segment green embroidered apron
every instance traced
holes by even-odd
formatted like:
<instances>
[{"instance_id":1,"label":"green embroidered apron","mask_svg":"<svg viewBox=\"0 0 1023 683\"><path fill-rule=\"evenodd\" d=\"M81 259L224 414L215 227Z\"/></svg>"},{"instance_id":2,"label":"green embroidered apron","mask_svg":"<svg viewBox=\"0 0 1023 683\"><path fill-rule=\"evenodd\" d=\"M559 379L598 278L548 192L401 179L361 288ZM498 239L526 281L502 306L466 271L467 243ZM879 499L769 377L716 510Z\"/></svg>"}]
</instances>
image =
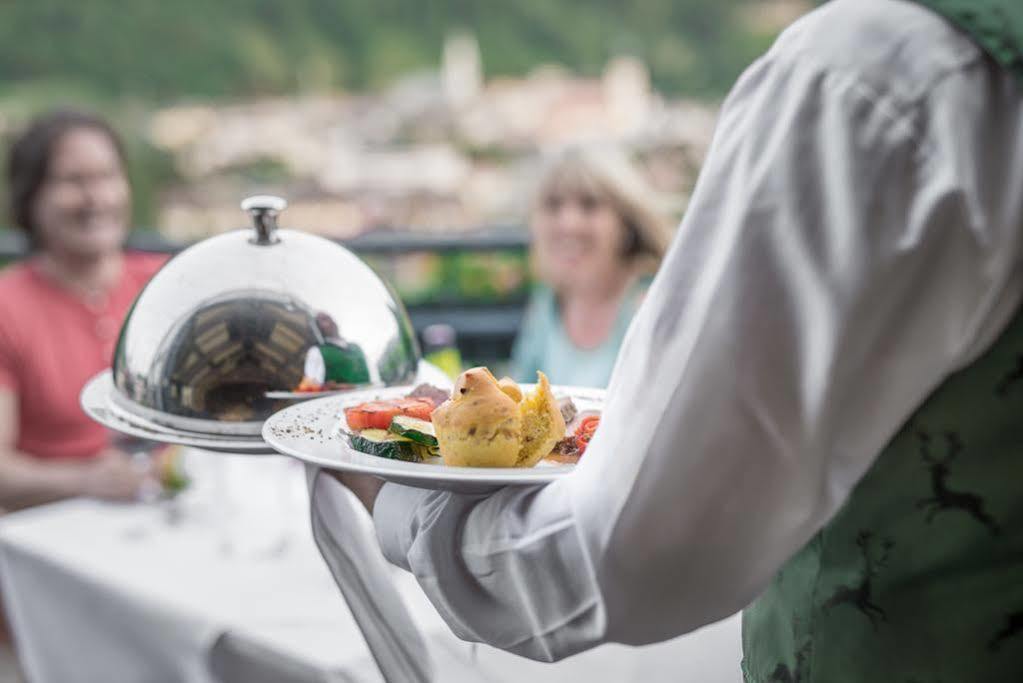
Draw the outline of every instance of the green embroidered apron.
<instances>
[{"instance_id":1,"label":"green embroidered apron","mask_svg":"<svg viewBox=\"0 0 1023 683\"><path fill-rule=\"evenodd\" d=\"M743 622L743 675L750 683L1023 683L1023 315L1021 311L991 349L967 368L950 377L926 401L888 445L837 516L783 567L765 593L745 611ZM922 2L969 33L991 56L1023 82L1023 0L927 0Z\"/></svg>"},{"instance_id":2,"label":"green embroidered apron","mask_svg":"<svg viewBox=\"0 0 1023 683\"><path fill-rule=\"evenodd\" d=\"M1023 3L1018 0L914 0L919 4L929 8L944 17L966 33L987 52L989 56L1015 75L1018 81L1023 85Z\"/></svg>"},{"instance_id":3,"label":"green embroidered apron","mask_svg":"<svg viewBox=\"0 0 1023 683\"><path fill-rule=\"evenodd\" d=\"M992 348L970 366L949 378L920 408L886 448L836 517L784 566L765 593L743 614L744 672L747 681L793 683L891 682L896 683L1016 683L1023 681L1023 316L1020 312Z\"/></svg>"}]
</instances>

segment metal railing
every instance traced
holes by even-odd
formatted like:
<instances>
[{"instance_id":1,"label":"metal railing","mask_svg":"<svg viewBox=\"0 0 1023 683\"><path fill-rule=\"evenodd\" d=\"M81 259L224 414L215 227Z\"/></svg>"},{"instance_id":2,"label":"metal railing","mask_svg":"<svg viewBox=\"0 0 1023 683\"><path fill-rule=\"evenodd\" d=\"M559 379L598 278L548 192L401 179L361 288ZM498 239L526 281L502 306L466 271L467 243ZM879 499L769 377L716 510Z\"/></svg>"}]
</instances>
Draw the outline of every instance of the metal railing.
<instances>
[{"instance_id":1,"label":"metal railing","mask_svg":"<svg viewBox=\"0 0 1023 683\"><path fill-rule=\"evenodd\" d=\"M349 240L337 240L337 242L359 254L373 255L396 254L426 251L430 252L493 251L527 249L529 244L528 232L517 226L498 226L467 233L424 234L417 232L391 231L380 230L364 234ZM128 240L128 248L161 253L175 253L186 248L191 244L170 241L157 232L140 230L132 233ZM0 259L9 260L20 258L27 253L28 245L24 235L18 231L0 228Z\"/></svg>"},{"instance_id":2,"label":"metal railing","mask_svg":"<svg viewBox=\"0 0 1023 683\"><path fill-rule=\"evenodd\" d=\"M495 302L452 301L418 302L407 307L414 326L419 332L432 323L446 323L454 326L462 356L471 362L488 363L507 359L515 336L521 324L525 300L518 297L507 301ZM522 251L529 249L528 231L516 226L500 226L464 234L428 234L397 231L375 231L339 243L361 256L384 257L421 252L440 253ZM127 246L132 249L172 254L187 248L189 244L175 243L152 231L136 231L130 235ZM21 233L9 230L0 230L0 265L24 257L28 252L28 242Z\"/></svg>"}]
</instances>

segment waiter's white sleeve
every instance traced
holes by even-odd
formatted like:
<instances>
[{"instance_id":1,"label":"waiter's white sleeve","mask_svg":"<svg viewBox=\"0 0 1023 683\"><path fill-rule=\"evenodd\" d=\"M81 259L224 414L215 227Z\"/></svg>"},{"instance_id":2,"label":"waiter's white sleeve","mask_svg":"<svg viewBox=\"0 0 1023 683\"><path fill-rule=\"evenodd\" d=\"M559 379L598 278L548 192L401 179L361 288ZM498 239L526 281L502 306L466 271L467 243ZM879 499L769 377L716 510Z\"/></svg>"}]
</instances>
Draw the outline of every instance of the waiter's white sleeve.
<instances>
[{"instance_id":1,"label":"waiter's white sleeve","mask_svg":"<svg viewBox=\"0 0 1023 683\"><path fill-rule=\"evenodd\" d=\"M375 524L386 556L412 573L458 636L548 661L609 641L640 644L668 639L729 615L756 597L783 563L829 519L907 417L948 374L970 361L1003 330L1020 301L1023 129L1019 94L1012 82L933 16L905 3L883 2L899 10L890 24L873 24L862 16L877 0L857 0L821 10L789 30L765 57L748 69L724 104L713 143L678 235L621 348L599 431L574 474L543 489L508 488L488 497L468 497L385 485L375 507ZM872 62L860 63L853 47L865 40ZM834 31L834 50L824 49L826 31Z\"/></svg>"}]
</instances>

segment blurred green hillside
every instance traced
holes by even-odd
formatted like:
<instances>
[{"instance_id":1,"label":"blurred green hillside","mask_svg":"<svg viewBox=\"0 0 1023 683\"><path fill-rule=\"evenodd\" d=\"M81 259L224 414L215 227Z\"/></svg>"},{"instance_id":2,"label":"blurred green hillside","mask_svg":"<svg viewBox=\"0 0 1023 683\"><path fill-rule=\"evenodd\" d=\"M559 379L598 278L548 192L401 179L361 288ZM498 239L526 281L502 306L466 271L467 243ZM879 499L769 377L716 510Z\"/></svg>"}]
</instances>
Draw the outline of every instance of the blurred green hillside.
<instances>
[{"instance_id":1,"label":"blurred green hillside","mask_svg":"<svg viewBox=\"0 0 1023 683\"><path fill-rule=\"evenodd\" d=\"M0 96L25 85L67 88L96 97L135 97L163 102L189 96L215 97L282 93L333 88L361 89L378 87L411 70L437 64L444 36L457 29L473 30L479 40L487 76L521 73L540 63L556 61L584 74L598 72L610 56L626 52L641 57L650 65L655 87L671 94L718 95L725 91L743 67L771 40L742 19L742 9L756 3L737 0L645 0L631 3L618 0L517 0L497 3L478 0L214 0L131 0L35 0L0 3Z\"/></svg>"}]
</instances>

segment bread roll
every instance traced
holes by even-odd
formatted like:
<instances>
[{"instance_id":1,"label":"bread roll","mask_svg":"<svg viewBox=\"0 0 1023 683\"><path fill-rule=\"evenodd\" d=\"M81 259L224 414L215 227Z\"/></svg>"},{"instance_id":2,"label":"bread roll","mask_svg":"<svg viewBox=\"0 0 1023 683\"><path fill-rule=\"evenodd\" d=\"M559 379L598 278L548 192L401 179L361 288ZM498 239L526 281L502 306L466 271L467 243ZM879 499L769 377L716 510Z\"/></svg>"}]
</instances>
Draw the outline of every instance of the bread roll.
<instances>
[{"instance_id":1,"label":"bread roll","mask_svg":"<svg viewBox=\"0 0 1023 683\"><path fill-rule=\"evenodd\" d=\"M538 382L534 391L524 397L519 404L522 423L521 448L515 465L521 467L532 467L543 458L550 454L556 443L564 437L566 427L559 406L552 393L548 379L542 372L538 372Z\"/></svg>"},{"instance_id":2,"label":"bread roll","mask_svg":"<svg viewBox=\"0 0 1023 683\"><path fill-rule=\"evenodd\" d=\"M499 383L487 368L479 367L465 371L457 380L451 398L433 412L432 418L442 458L447 465L483 467L531 467L548 454L565 433L565 425L546 376L539 372L537 389L524 397L517 384L505 377Z\"/></svg>"},{"instance_id":3,"label":"bread roll","mask_svg":"<svg viewBox=\"0 0 1023 683\"><path fill-rule=\"evenodd\" d=\"M485 368L474 368L464 372L457 380L450 399L439 406L431 415L444 464L455 466L496 467L513 467L519 457L521 432L521 417L518 403L502 391L493 375Z\"/></svg>"}]
</instances>

